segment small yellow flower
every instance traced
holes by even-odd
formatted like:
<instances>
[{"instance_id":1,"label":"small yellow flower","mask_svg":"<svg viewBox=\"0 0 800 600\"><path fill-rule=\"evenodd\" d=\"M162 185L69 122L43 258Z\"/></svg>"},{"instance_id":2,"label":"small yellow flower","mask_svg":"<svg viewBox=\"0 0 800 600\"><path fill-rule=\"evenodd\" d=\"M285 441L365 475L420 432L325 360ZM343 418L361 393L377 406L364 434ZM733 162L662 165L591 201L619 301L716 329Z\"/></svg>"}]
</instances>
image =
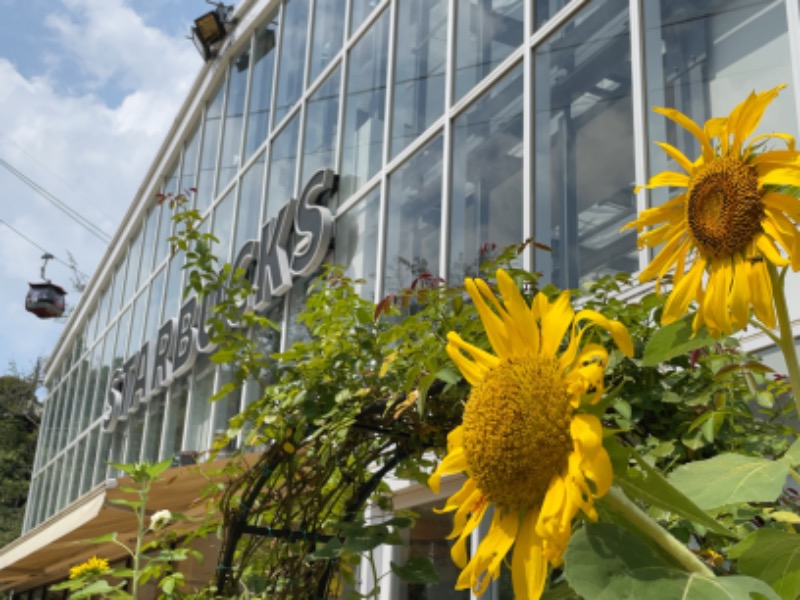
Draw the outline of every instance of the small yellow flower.
<instances>
[{"instance_id":1,"label":"small yellow flower","mask_svg":"<svg viewBox=\"0 0 800 600\"><path fill-rule=\"evenodd\" d=\"M98 576L110 571L109 562L105 559L101 559L94 556L85 562L70 568L69 579L75 579L88 576Z\"/></svg>"},{"instance_id":2,"label":"small yellow flower","mask_svg":"<svg viewBox=\"0 0 800 600\"><path fill-rule=\"evenodd\" d=\"M662 322L668 324L684 316L693 300L698 304L693 325L695 332L704 324L713 335L729 334L746 326L752 312L767 327L774 328L775 322L772 289L767 263L800 269L800 202L786 187L800 187L800 152L795 151L794 137L784 133L757 135L748 140L757 127L766 109L784 86L766 91L752 94L726 117L709 119L702 128L677 110L658 107L653 110L678 123L700 141L702 154L693 161L676 148L666 143L657 143L685 172L665 171L654 176L643 188L668 187L683 188L682 192L664 204L644 211L623 229L635 227L640 232L638 246L660 247L658 254L640 275L640 281L661 280L674 268L674 286L665 305ZM785 143L785 149L769 150L763 146L770 138Z\"/></svg>"},{"instance_id":3,"label":"small yellow flower","mask_svg":"<svg viewBox=\"0 0 800 600\"><path fill-rule=\"evenodd\" d=\"M453 560L462 570L455 588L484 593L490 580L499 577L501 563L514 545L511 567L515 597L519 600L538 600L547 579L548 565L559 566L571 534L571 522L579 511L596 520L594 500L604 495L612 483L612 466L602 443L602 425L597 417L577 412L586 393L595 402L603 391L603 374L609 355L600 344L582 344L583 334L593 324L608 330L619 347L630 356L633 344L624 326L591 310L573 311L567 291L551 302L540 292L529 307L509 275L500 269L497 274L502 304L484 281L467 279L466 286L480 315L495 356L466 342L455 332L448 334L447 352L473 387L465 407L462 424L448 434L448 453L428 480L432 490L438 494L443 474L466 472L467 479L462 488L449 498L442 512L455 512L451 538L458 538L450 551ZM490 529L470 560L467 553L467 541L492 504L495 508Z\"/></svg>"}]
</instances>

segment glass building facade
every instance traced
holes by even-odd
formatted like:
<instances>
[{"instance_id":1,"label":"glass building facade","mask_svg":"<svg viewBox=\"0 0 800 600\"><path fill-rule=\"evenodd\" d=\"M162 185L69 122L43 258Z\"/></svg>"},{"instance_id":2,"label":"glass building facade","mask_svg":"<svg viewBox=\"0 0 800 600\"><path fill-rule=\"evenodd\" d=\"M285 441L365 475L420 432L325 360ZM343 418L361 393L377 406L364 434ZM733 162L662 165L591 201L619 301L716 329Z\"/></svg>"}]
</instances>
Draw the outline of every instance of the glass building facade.
<instances>
[{"instance_id":1,"label":"glass building facade","mask_svg":"<svg viewBox=\"0 0 800 600\"><path fill-rule=\"evenodd\" d=\"M258 390L247 389L213 405L207 401L226 381L225 369L202 358L109 434L102 431L105 394L111 375L147 342L154 344L160 325L178 315L183 301L182 255L170 253L171 218L167 206L156 203L155 195L196 188L195 206L206 215L206 226L220 241L214 252L229 261L246 240L258 238L260 230L321 166L339 175L338 192L329 205L335 216L335 241L327 260L345 265L351 276L365 279L359 293L375 301L410 284L420 273L432 273L454 283L473 273L493 251L532 238L553 248L549 254L529 247L519 258L520 266L542 273L545 280L566 288L607 273L640 271L650 257L636 248L635 233L618 231L641 210L667 200L667 191L632 193L636 183L670 166L663 153L651 150L654 139L699 151L689 134L648 110L648 106L674 106L699 121L726 113L750 91L790 84L767 113L759 131L797 131L800 72L800 26L798 0L257 0L239 8L237 28L224 43L220 56L205 66L114 241L53 352L47 370L47 397L25 521L26 532L43 523L116 473L106 464L202 454L225 424ZM425 552L446 571L449 555L427 491L419 490L414 501L424 513L403 552ZM283 325L280 335L263 336L264 347L278 350L304 334L292 320L301 306L307 282L299 280L269 316ZM395 583L388 598L417 598L416 591ZM436 598L470 598L443 585Z\"/></svg>"}]
</instances>

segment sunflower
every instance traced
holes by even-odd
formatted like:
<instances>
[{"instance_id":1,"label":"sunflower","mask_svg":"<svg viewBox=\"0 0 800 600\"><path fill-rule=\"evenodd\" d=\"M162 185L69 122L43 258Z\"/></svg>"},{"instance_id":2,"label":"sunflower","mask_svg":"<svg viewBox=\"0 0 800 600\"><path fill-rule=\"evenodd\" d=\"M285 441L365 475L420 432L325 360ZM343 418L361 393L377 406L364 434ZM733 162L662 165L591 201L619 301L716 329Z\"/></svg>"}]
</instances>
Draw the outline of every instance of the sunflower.
<instances>
[{"instance_id":1,"label":"sunflower","mask_svg":"<svg viewBox=\"0 0 800 600\"><path fill-rule=\"evenodd\" d=\"M109 562L105 559L97 558L95 555L85 562L70 568L69 579L75 579L88 576L95 577L106 573L110 571Z\"/></svg>"},{"instance_id":2,"label":"sunflower","mask_svg":"<svg viewBox=\"0 0 800 600\"><path fill-rule=\"evenodd\" d=\"M472 386L461 424L448 434L448 453L428 480L430 488L438 494L442 475L465 472L468 480L448 500L442 512L454 512L454 527L448 539L457 538L450 553L461 572L455 589L470 588L479 595L487 589L489 581L499 576L501 562L514 545L511 567L515 596L519 599L539 599L548 575L548 563L558 567L571 534L571 521L581 509L590 519L597 519L593 501L607 492L613 478L610 460L602 444L602 425L597 417L576 412L585 394L595 402L603 391L603 373L609 353L599 344L582 344L583 335L589 327L596 324L608 330L619 347L628 355L632 354L631 338L623 325L592 310L573 311L567 291L552 301L539 292L529 307L510 276L501 269L496 273L502 304L484 281L467 279L466 283L494 351L494 355L464 341L456 332L449 332L447 352ZM490 529L469 561L466 547L470 535L493 505L494 511ZM569 331L569 340L561 354L557 353Z\"/></svg>"},{"instance_id":3,"label":"sunflower","mask_svg":"<svg viewBox=\"0 0 800 600\"><path fill-rule=\"evenodd\" d=\"M800 236L796 224L800 219L800 200L791 194L791 187L800 186L800 154L794 148L794 137L784 133L757 135L748 140L757 127L766 109L785 85L758 93L753 92L726 117L709 119L702 128L677 110L659 107L653 110L683 127L699 140L703 152L693 162L676 148L666 143L657 143L685 172L664 171L654 176L643 188L668 187L682 188L682 192L664 204L644 211L638 218L622 228L651 229L639 235L639 246L655 247L664 245L640 276L641 281L662 280L674 266L673 287L663 311L662 324L670 324L685 314L692 301L698 302L693 327L696 332L704 323L713 336L729 334L746 326L751 312L768 328L776 327L768 263L800 269ZM771 140L776 140L786 148L769 150L764 147Z\"/></svg>"}]
</instances>

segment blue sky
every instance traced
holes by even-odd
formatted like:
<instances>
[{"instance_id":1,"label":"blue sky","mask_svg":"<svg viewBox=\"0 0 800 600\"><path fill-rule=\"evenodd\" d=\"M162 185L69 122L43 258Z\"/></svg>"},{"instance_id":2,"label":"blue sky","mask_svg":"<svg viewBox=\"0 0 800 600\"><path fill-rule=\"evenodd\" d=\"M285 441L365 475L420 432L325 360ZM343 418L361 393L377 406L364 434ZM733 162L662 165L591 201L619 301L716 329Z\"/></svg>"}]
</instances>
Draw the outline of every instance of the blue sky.
<instances>
[{"instance_id":1,"label":"blue sky","mask_svg":"<svg viewBox=\"0 0 800 600\"><path fill-rule=\"evenodd\" d=\"M23 310L28 281L38 281L43 248L65 263L72 254L82 272L92 275L107 246L15 177L3 163L18 171L113 236L184 97L203 64L187 35L193 19L211 8L202 0L0 0L3 17L0 27L0 213L0 219L16 231L0 222L0 374L8 373L11 363L24 373L51 350L65 325L54 320L40 320ZM68 289L67 304L75 305L80 296L70 285L72 273L64 264L51 260L47 272L48 278Z\"/></svg>"}]
</instances>

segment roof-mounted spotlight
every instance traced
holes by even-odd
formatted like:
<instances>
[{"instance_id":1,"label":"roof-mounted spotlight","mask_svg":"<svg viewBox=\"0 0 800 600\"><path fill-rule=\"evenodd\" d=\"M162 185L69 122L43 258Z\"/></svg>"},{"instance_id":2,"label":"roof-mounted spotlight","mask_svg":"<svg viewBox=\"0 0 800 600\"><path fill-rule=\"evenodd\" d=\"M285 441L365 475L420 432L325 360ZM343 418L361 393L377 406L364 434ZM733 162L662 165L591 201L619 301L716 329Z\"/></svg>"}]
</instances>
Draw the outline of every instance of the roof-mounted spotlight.
<instances>
[{"instance_id":1,"label":"roof-mounted spotlight","mask_svg":"<svg viewBox=\"0 0 800 600\"><path fill-rule=\"evenodd\" d=\"M216 46L227 34L230 28L235 22L232 16L234 6L227 6L221 2L214 2L210 0L205 1L216 8L194 20L191 38L205 62L216 56L217 50Z\"/></svg>"}]
</instances>

